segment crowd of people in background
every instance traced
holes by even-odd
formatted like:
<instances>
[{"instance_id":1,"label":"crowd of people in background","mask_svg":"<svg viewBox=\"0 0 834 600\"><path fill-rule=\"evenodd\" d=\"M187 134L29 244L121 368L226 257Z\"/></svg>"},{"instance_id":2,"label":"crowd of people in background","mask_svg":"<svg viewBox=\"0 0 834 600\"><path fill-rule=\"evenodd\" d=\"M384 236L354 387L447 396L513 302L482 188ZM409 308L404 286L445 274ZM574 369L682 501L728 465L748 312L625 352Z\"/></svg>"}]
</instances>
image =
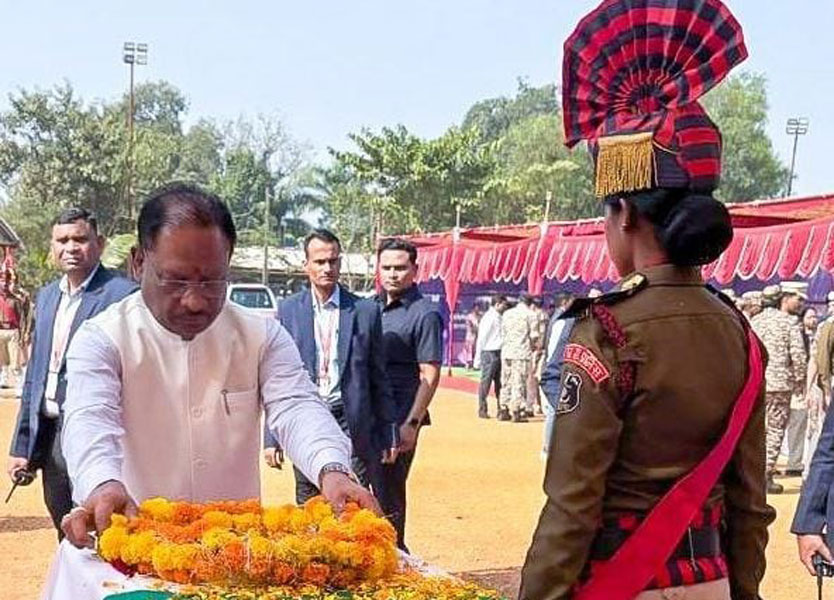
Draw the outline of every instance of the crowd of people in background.
<instances>
[{"instance_id":1,"label":"crowd of people in background","mask_svg":"<svg viewBox=\"0 0 834 600\"><path fill-rule=\"evenodd\" d=\"M722 291L748 319L767 348L770 362L766 373L767 395L767 445L768 493L782 493L784 487L774 480L778 475L807 477L810 460L817 443L826 409L830 403L834 352L834 291L827 296L827 306L807 305L807 283L785 282L739 294L728 288ZM546 419L542 456L547 457L555 409L540 394L541 375L546 363L552 356L564 326L559 317L574 299L570 293L558 293L551 298L521 294L515 301L504 294L493 295L485 313L477 303L467 315L465 353L471 360L467 366L480 370L478 417L489 418L488 400L491 389L496 399L496 415L499 420L521 423L534 415L544 415ZM777 469L777 460L783 450L787 446L787 463L781 471ZM596 298L603 293L594 287L587 295Z\"/></svg>"}]
</instances>

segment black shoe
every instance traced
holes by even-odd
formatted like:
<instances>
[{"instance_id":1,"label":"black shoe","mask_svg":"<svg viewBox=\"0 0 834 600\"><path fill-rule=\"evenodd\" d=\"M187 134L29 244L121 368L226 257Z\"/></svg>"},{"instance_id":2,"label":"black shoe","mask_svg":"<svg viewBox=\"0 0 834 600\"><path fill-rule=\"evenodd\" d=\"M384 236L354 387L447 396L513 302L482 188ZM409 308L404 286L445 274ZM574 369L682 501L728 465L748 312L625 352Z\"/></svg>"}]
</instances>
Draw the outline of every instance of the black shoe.
<instances>
[{"instance_id":1,"label":"black shoe","mask_svg":"<svg viewBox=\"0 0 834 600\"><path fill-rule=\"evenodd\" d=\"M490 418L488 414L484 412L479 412L478 415L479 418L484 419L488 419Z\"/></svg>"},{"instance_id":2,"label":"black shoe","mask_svg":"<svg viewBox=\"0 0 834 600\"><path fill-rule=\"evenodd\" d=\"M769 477L767 481L767 494L782 494L784 491L784 487L780 484L773 481L772 477Z\"/></svg>"},{"instance_id":3,"label":"black shoe","mask_svg":"<svg viewBox=\"0 0 834 600\"><path fill-rule=\"evenodd\" d=\"M521 411L515 411L513 415L512 421L515 423L524 423L528 422L527 418L523 415Z\"/></svg>"},{"instance_id":4,"label":"black shoe","mask_svg":"<svg viewBox=\"0 0 834 600\"><path fill-rule=\"evenodd\" d=\"M510 415L508 410L506 408L502 408L499 412L497 418L500 421L511 421L512 419Z\"/></svg>"},{"instance_id":5,"label":"black shoe","mask_svg":"<svg viewBox=\"0 0 834 600\"><path fill-rule=\"evenodd\" d=\"M786 469L783 473L785 477L801 477L803 472L803 469Z\"/></svg>"}]
</instances>

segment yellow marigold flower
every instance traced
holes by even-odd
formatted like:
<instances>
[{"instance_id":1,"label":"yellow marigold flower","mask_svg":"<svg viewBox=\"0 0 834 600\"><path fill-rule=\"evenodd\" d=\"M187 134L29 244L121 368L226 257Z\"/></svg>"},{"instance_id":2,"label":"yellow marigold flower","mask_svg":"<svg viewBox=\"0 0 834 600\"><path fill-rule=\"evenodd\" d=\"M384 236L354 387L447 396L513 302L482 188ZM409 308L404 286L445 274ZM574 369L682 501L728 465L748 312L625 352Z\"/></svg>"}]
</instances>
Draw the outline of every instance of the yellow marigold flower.
<instances>
[{"instance_id":1,"label":"yellow marigold flower","mask_svg":"<svg viewBox=\"0 0 834 600\"><path fill-rule=\"evenodd\" d=\"M116 527L123 527L127 528L129 521L125 515L117 513L111 513L111 521L110 525Z\"/></svg>"},{"instance_id":2,"label":"yellow marigold flower","mask_svg":"<svg viewBox=\"0 0 834 600\"><path fill-rule=\"evenodd\" d=\"M158 521L169 522L174 518L174 506L167 499L160 497L155 497L142 502L139 508L140 514Z\"/></svg>"},{"instance_id":3,"label":"yellow marigold flower","mask_svg":"<svg viewBox=\"0 0 834 600\"><path fill-rule=\"evenodd\" d=\"M322 522L326 518L333 516L333 511L331 505L321 496L316 496L308 500L304 505L304 511L309 515L313 522L317 524Z\"/></svg>"},{"instance_id":4,"label":"yellow marigold flower","mask_svg":"<svg viewBox=\"0 0 834 600\"><path fill-rule=\"evenodd\" d=\"M143 531L129 536L127 543L121 548L121 558L125 563L133 565L144 563L150 563L152 559L152 554L157 542L156 537L152 531Z\"/></svg>"},{"instance_id":5,"label":"yellow marigold flower","mask_svg":"<svg viewBox=\"0 0 834 600\"><path fill-rule=\"evenodd\" d=\"M333 544L332 550L336 560L339 564L348 565L352 567L356 567L361 565L363 561L363 553L361 548L358 543L343 541L338 541Z\"/></svg>"},{"instance_id":6,"label":"yellow marigold flower","mask_svg":"<svg viewBox=\"0 0 834 600\"><path fill-rule=\"evenodd\" d=\"M298 533L305 533L309 531L313 523L311 516L302 509L295 509L291 515L289 526L291 532Z\"/></svg>"},{"instance_id":7,"label":"yellow marigold flower","mask_svg":"<svg viewBox=\"0 0 834 600\"><path fill-rule=\"evenodd\" d=\"M275 553L275 546L273 541L260 535L249 535L248 545L251 556L260 558L273 556Z\"/></svg>"},{"instance_id":8,"label":"yellow marigold flower","mask_svg":"<svg viewBox=\"0 0 834 600\"><path fill-rule=\"evenodd\" d=\"M221 548L235 540L238 537L233 533L221 527L212 527L204 532L201 538L201 542L204 547L210 550L216 550Z\"/></svg>"},{"instance_id":9,"label":"yellow marigold flower","mask_svg":"<svg viewBox=\"0 0 834 600\"><path fill-rule=\"evenodd\" d=\"M112 561L121 558L121 550L128 541L129 535L126 527L120 526L111 526L104 531L98 542L98 551L102 558L108 561Z\"/></svg>"},{"instance_id":10,"label":"yellow marigold flower","mask_svg":"<svg viewBox=\"0 0 834 600\"><path fill-rule=\"evenodd\" d=\"M263 511L262 519L264 527L270 532L275 533L289 530L289 523L292 515L297 509L289 504L275 508L268 508Z\"/></svg>"},{"instance_id":11,"label":"yellow marigold flower","mask_svg":"<svg viewBox=\"0 0 834 600\"><path fill-rule=\"evenodd\" d=\"M232 517L233 527L236 531L244 533L252 529L259 530L261 525L261 519L259 514L247 513L243 513L239 514L234 514Z\"/></svg>"},{"instance_id":12,"label":"yellow marigold flower","mask_svg":"<svg viewBox=\"0 0 834 600\"><path fill-rule=\"evenodd\" d=\"M208 511L201 517L207 527L220 527L228 529L232 527L233 523L232 516L228 513L221 511Z\"/></svg>"},{"instance_id":13,"label":"yellow marigold flower","mask_svg":"<svg viewBox=\"0 0 834 600\"><path fill-rule=\"evenodd\" d=\"M304 539L298 536L290 534L283 537L274 542L275 554L277 560L284 561L294 565L303 565L309 563L309 557L307 553L307 545Z\"/></svg>"},{"instance_id":14,"label":"yellow marigold flower","mask_svg":"<svg viewBox=\"0 0 834 600\"><path fill-rule=\"evenodd\" d=\"M332 541L344 540L350 536L345 525L339 521L336 517L331 515L332 516L325 517L319 524L318 529L318 533L322 536Z\"/></svg>"}]
</instances>

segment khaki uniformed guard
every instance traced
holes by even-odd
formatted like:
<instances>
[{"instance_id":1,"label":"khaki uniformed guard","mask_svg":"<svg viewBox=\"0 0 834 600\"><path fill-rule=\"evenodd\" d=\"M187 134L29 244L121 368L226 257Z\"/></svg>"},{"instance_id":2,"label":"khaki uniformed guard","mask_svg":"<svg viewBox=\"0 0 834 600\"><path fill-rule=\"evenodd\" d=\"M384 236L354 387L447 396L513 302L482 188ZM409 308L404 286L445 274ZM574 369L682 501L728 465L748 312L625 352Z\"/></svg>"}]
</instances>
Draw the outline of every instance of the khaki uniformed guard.
<instances>
[{"instance_id":1,"label":"khaki uniformed guard","mask_svg":"<svg viewBox=\"0 0 834 600\"><path fill-rule=\"evenodd\" d=\"M748 323L727 298L704 285L698 267L716 260L733 238L728 210L712 197L720 172L720 134L696 100L747 55L740 26L719 0L691 2L668 0L608 0L583 20L565 45L563 104L566 141L589 140L596 163L597 194L605 200L605 236L610 257L624 279L617 290L598 298L575 301L565 315L573 330L562 338L543 375L543 387L557 410L544 484L547 498L523 568L520 596L523 600L729 599L754 600L764 573L768 525L775 517L765 498L764 407L765 352ZM698 48L680 43L683 38L703 42Z\"/></svg>"},{"instance_id":2,"label":"khaki uniformed guard","mask_svg":"<svg viewBox=\"0 0 834 600\"><path fill-rule=\"evenodd\" d=\"M769 357L766 373L766 459L767 491L773 494L783 493L783 486L773 481L776 465L789 419L791 398L794 393L804 394L807 369L807 356L804 346L798 314L801 306L801 293L796 287L788 284L769 286L763 290L763 311L752 319L751 323L754 330L763 342Z\"/></svg>"},{"instance_id":3,"label":"khaki uniformed guard","mask_svg":"<svg viewBox=\"0 0 834 600\"><path fill-rule=\"evenodd\" d=\"M526 405L527 393L527 382L534 350L538 341L535 315L531 309L532 299L529 295L522 295L517 305L504 313L502 317L502 332L503 336L502 355L502 379L500 420L509 420L509 411L512 411L512 421L525 423L526 419L522 412Z\"/></svg>"}]
</instances>

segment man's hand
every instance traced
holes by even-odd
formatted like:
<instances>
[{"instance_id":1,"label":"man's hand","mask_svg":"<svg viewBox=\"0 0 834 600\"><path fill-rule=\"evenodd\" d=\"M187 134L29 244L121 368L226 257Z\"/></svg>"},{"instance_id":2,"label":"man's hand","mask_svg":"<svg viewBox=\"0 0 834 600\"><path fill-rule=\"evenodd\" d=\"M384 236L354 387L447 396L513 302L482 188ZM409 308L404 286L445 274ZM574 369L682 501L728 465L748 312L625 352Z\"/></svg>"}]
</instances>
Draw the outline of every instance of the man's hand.
<instances>
[{"instance_id":1,"label":"man's hand","mask_svg":"<svg viewBox=\"0 0 834 600\"><path fill-rule=\"evenodd\" d=\"M414 451L417 441L420 425L412 426L406 422L399 428L400 442L399 453L403 454Z\"/></svg>"},{"instance_id":2,"label":"man's hand","mask_svg":"<svg viewBox=\"0 0 834 600\"><path fill-rule=\"evenodd\" d=\"M354 501L362 508L368 509L381 516L382 511L375 497L366 489L352 480L346 474L338 472L327 472L321 478L321 493L332 506L335 512L340 513L347 502Z\"/></svg>"},{"instance_id":3,"label":"man's hand","mask_svg":"<svg viewBox=\"0 0 834 600\"><path fill-rule=\"evenodd\" d=\"M399 454L399 447L393 447L383 451L382 455L381 464L394 464L396 461Z\"/></svg>"},{"instance_id":4,"label":"man's hand","mask_svg":"<svg viewBox=\"0 0 834 600\"><path fill-rule=\"evenodd\" d=\"M284 458L284 453L282 448L278 447L268 447L264 448L263 455L265 461L268 466L280 470L283 468Z\"/></svg>"},{"instance_id":5,"label":"man's hand","mask_svg":"<svg viewBox=\"0 0 834 600\"><path fill-rule=\"evenodd\" d=\"M805 534L797 536L799 555L801 561L811 575L816 575L812 561L814 554L819 554L828 562L834 563L834 558L825 543L822 536L817 534Z\"/></svg>"},{"instance_id":6,"label":"man's hand","mask_svg":"<svg viewBox=\"0 0 834 600\"><path fill-rule=\"evenodd\" d=\"M128 516L135 516L138 512L136 504L130 497L122 483L117 481L108 481L95 488L81 507L76 507L62 519L61 527L68 540L75 546L80 548L84 547L93 548L95 543L89 532L95 531L100 535L110 524L112 513L119 513Z\"/></svg>"},{"instance_id":7,"label":"man's hand","mask_svg":"<svg viewBox=\"0 0 834 600\"><path fill-rule=\"evenodd\" d=\"M14 482L15 478L15 473L22 469L27 469L29 465L29 461L26 458L10 456L7 463L7 472L11 480Z\"/></svg>"}]
</instances>

